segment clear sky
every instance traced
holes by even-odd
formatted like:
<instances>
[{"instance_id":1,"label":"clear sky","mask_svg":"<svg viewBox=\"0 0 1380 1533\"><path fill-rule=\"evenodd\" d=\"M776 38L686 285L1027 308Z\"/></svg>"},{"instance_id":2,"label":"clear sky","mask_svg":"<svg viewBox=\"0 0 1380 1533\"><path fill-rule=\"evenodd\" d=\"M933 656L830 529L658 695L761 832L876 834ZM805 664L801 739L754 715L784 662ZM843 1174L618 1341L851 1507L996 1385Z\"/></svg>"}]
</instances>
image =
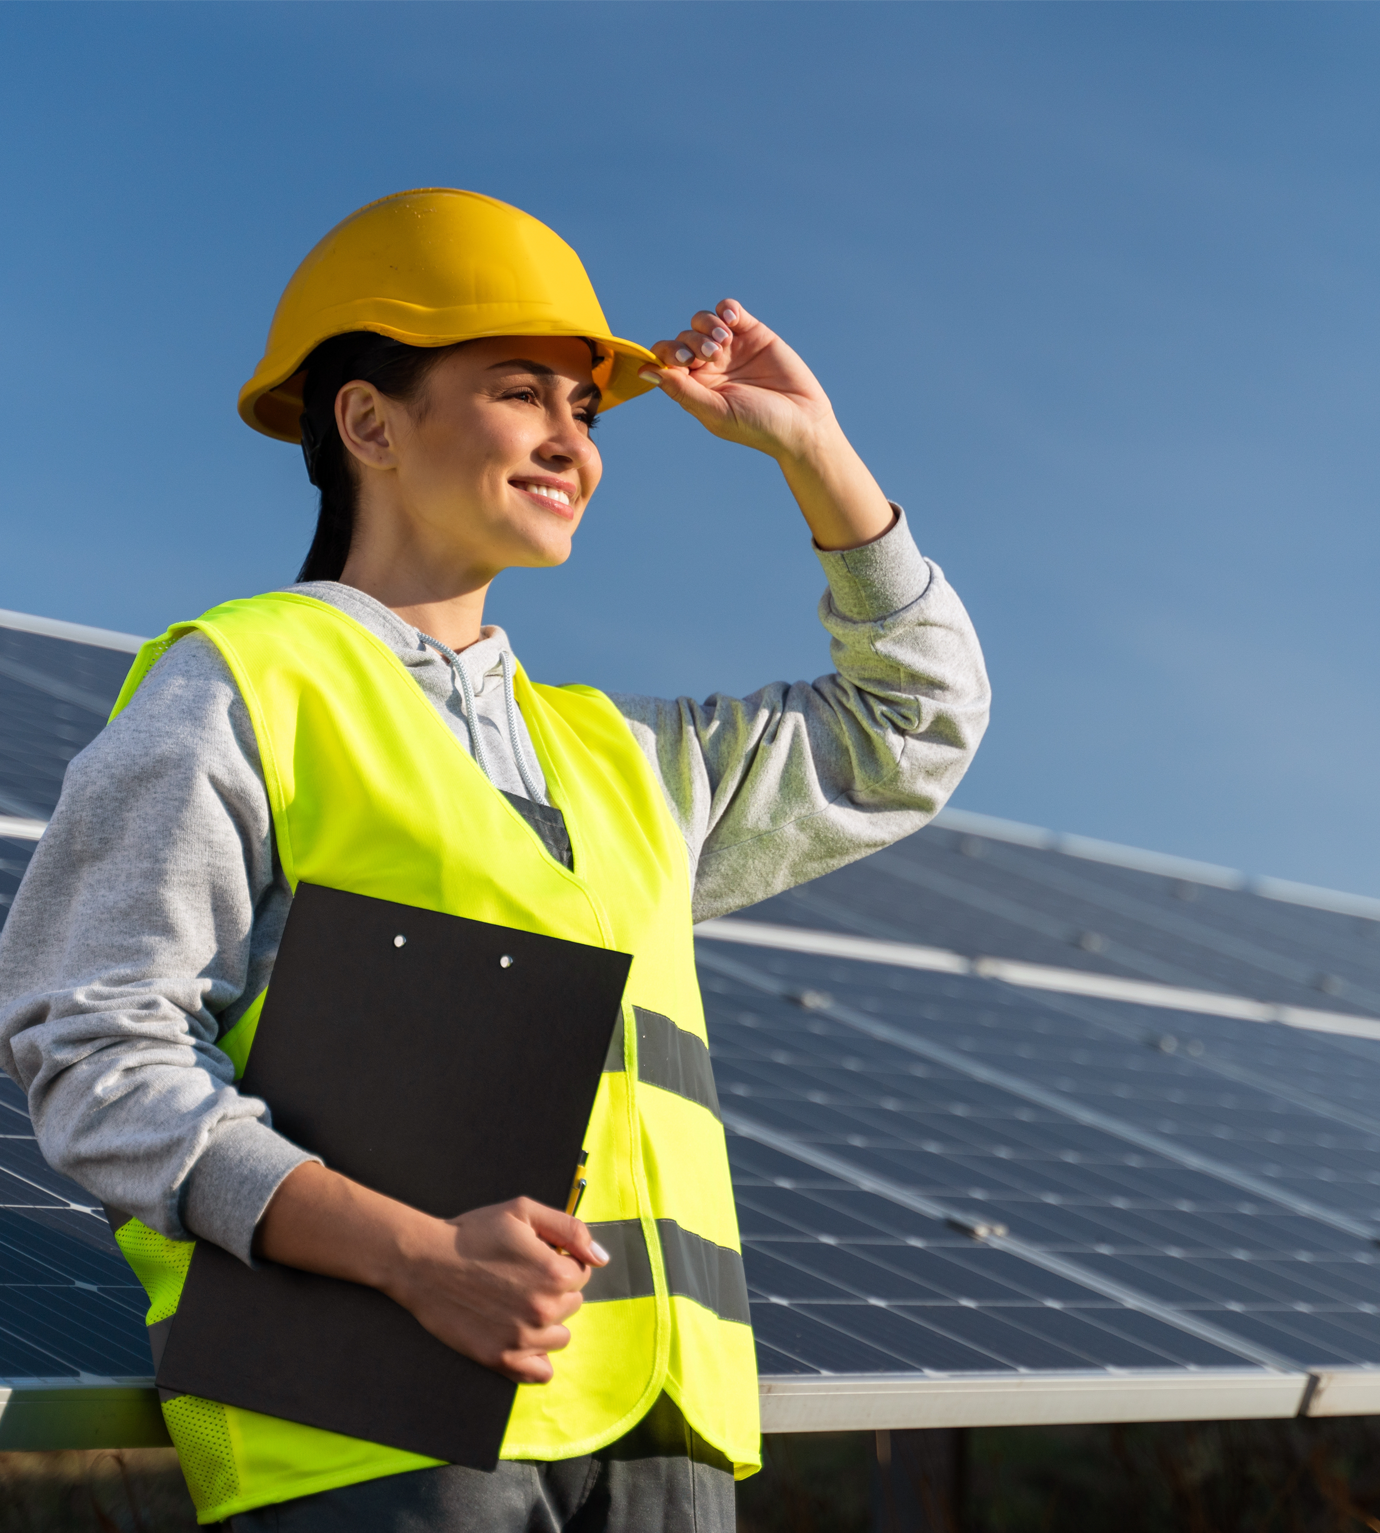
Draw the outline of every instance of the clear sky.
<instances>
[{"instance_id":1,"label":"clear sky","mask_svg":"<svg viewBox=\"0 0 1380 1533\"><path fill-rule=\"evenodd\" d=\"M732 294L788 338L820 374L850 435L967 601L982 634L997 697L992 728L957 805L1287 877L1380 894L1377 342L1380 338L1380 9L1345 5L395 3L0 6L0 306L0 606L148 633L223 599L289 582L308 541L314 502L296 451L248 432L233 410L285 280L320 234L366 200L413 185L454 184L515 202L550 224L581 252L616 332L647 341L676 332L695 308ZM711 438L658 395L612 412L600 429L606 474L569 566L501 578L489 608L539 678L658 693L732 691L829 668L813 609L823 582L774 465Z\"/></svg>"}]
</instances>

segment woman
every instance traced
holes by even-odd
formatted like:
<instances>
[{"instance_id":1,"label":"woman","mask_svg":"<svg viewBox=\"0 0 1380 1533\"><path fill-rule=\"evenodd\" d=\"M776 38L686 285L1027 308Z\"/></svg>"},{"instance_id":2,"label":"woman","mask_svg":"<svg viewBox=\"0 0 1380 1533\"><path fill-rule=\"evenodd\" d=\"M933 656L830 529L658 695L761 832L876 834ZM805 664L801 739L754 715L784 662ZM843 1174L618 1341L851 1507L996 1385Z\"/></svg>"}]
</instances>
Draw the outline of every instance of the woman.
<instances>
[{"instance_id":1,"label":"woman","mask_svg":"<svg viewBox=\"0 0 1380 1533\"><path fill-rule=\"evenodd\" d=\"M725 300L649 351L611 335L575 253L527 214L471 193L435 189L383 199L342 222L307 258L286 291L240 413L257 431L301 443L322 503L316 535L296 587L217 608L144 649L107 730L71 764L59 806L26 876L0 944L0 1032L47 1158L106 1202L120 1244L149 1291L154 1352L179 1295L194 1241L379 1288L448 1345L520 1383L499 1467L486 1473L184 1395L163 1405L202 1521L229 1519L236 1530L730 1529L733 1480L758 1464L755 1371L727 1159L709 1077L690 923L740 907L873 851L926 823L960 779L986 725L987 689L979 648L963 609L842 434L823 391L799 357L736 300ZM597 1174L579 1220L525 1199L439 1221L351 1182L275 1132L263 1103L237 1091L294 887L300 879L632 952L621 1048L605 1070L587 1139ZM718 436L773 456L806 519L830 586L822 611L838 674L735 699L665 701L529 683L483 605L500 570L561 564L600 479L596 413L656 386Z\"/></svg>"}]
</instances>

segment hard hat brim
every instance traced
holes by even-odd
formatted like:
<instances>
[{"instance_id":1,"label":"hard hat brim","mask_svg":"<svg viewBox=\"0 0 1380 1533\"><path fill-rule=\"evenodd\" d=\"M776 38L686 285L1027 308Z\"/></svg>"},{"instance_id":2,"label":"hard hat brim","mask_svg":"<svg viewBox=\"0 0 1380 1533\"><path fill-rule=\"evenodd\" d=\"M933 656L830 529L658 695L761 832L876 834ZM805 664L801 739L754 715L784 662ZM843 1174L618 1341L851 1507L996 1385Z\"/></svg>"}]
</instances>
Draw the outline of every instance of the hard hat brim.
<instances>
[{"instance_id":1,"label":"hard hat brim","mask_svg":"<svg viewBox=\"0 0 1380 1533\"><path fill-rule=\"evenodd\" d=\"M638 377L639 369L650 364L659 370L663 364L653 352L635 342L604 334L596 334L557 322L534 322L532 316L488 316L493 323L476 329L474 317L438 333L433 312L424 333L415 328L417 316L399 315L400 324L349 318L330 331L331 336L365 329L415 347L436 347L501 336L567 336L588 339L610 353L595 369L594 378L601 391L601 412L650 391L654 385ZM260 433L285 442L300 444L305 355L266 355L253 376L239 392L238 413L245 423ZM312 349L330 336L324 334Z\"/></svg>"}]
</instances>

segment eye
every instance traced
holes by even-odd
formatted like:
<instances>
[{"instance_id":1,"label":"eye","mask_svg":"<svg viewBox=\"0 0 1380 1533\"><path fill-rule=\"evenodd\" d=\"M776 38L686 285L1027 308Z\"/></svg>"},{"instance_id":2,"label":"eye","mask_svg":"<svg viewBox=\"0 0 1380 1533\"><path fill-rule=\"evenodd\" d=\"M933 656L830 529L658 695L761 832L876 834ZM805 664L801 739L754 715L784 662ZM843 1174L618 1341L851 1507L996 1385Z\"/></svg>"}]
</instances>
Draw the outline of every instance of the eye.
<instances>
[{"instance_id":1,"label":"eye","mask_svg":"<svg viewBox=\"0 0 1380 1533\"><path fill-rule=\"evenodd\" d=\"M520 400L531 403L538 403L537 391L533 387L524 386L513 390L504 396L506 398Z\"/></svg>"},{"instance_id":2,"label":"eye","mask_svg":"<svg viewBox=\"0 0 1380 1533\"><path fill-rule=\"evenodd\" d=\"M600 417L596 409L590 409L578 413L577 418L583 422L589 431L593 431L598 425L600 421Z\"/></svg>"}]
</instances>

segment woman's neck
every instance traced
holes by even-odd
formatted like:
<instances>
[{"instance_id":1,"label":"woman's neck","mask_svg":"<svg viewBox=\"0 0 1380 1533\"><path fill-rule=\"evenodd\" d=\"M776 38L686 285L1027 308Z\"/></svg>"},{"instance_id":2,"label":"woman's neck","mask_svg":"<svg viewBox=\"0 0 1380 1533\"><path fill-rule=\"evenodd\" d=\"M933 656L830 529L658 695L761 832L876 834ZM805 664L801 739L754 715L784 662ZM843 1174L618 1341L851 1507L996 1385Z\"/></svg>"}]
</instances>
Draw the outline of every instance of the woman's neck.
<instances>
[{"instance_id":1,"label":"woman's neck","mask_svg":"<svg viewBox=\"0 0 1380 1533\"><path fill-rule=\"evenodd\" d=\"M486 597L495 572L492 568L475 568L452 548L434 546L401 516L369 515L370 506L361 505L350 550L340 580L368 594L399 615L405 621L459 652L481 638Z\"/></svg>"},{"instance_id":2,"label":"woman's neck","mask_svg":"<svg viewBox=\"0 0 1380 1533\"><path fill-rule=\"evenodd\" d=\"M339 580L371 596L413 626L459 652L482 638L485 600L491 581L473 585L442 581L433 573L422 573L394 565L380 569L370 567L370 560L356 557L353 549Z\"/></svg>"}]
</instances>

